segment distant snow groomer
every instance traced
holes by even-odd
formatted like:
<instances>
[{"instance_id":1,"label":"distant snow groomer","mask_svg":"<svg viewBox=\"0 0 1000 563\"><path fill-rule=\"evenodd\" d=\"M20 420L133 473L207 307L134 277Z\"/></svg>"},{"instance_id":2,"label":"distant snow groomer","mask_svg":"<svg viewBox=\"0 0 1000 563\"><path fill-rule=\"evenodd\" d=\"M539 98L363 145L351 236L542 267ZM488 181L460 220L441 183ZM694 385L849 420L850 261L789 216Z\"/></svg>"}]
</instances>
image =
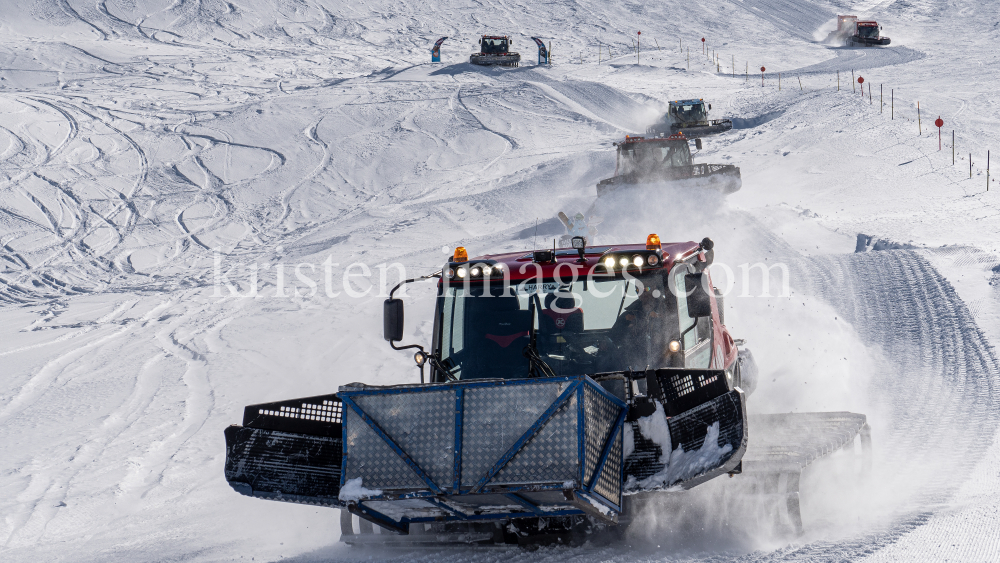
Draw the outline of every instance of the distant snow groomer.
<instances>
[{"instance_id":1,"label":"distant snow groomer","mask_svg":"<svg viewBox=\"0 0 1000 563\"><path fill-rule=\"evenodd\" d=\"M720 164L693 164L688 139L682 132L666 137L627 137L624 141L613 143L617 150L616 172L613 177L600 181L597 187L598 197L626 186L669 183L677 187L706 188L716 189L726 195L739 190L742 185L740 168L734 165ZM696 139L696 148L701 149L701 139Z\"/></svg>"},{"instance_id":2,"label":"distant snow groomer","mask_svg":"<svg viewBox=\"0 0 1000 563\"><path fill-rule=\"evenodd\" d=\"M875 20L859 21L857 16L851 15L837 15L838 28L827 37L827 42L839 42L848 45L862 45L866 46L881 45L887 45L891 44L891 38L880 35L881 27Z\"/></svg>"},{"instance_id":3,"label":"distant snow groomer","mask_svg":"<svg viewBox=\"0 0 1000 563\"><path fill-rule=\"evenodd\" d=\"M503 66L518 67L521 58L519 53L509 51L512 42L510 37L505 35L503 36L483 35L479 41L480 47L480 52L474 53L470 56L470 63L473 64L487 66Z\"/></svg>"},{"instance_id":4,"label":"distant snow groomer","mask_svg":"<svg viewBox=\"0 0 1000 563\"><path fill-rule=\"evenodd\" d=\"M711 104L706 104L703 99L669 101L667 114L662 117L657 123L646 129L648 134L671 134L682 132L689 138L693 139L721 133L732 129L733 125L732 121L728 119L709 120L707 112L711 109Z\"/></svg>"}]
</instances>

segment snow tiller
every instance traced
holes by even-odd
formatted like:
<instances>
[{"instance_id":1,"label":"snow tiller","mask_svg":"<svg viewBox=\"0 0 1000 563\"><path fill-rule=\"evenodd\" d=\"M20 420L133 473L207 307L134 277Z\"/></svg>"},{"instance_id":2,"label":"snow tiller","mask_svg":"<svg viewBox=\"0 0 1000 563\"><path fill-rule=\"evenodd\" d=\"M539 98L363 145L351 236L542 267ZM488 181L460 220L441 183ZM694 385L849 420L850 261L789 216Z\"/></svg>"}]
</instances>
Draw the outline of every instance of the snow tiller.
<instances>
[{"instance_id":1,"label":"snow tiller","mask_svg":"<svg viewBox=\"0 0 1000 563\"><path fill-rule=\"evenodd\" d=\"M742 185L740 168L734 165L693 163L688 139L683 132L667 136L647 137L629 136L623 141L613 143L617 150L615 176L600 181L597 186L598 197L623 187L639 185L660 185L667 184L679 188L709 188L728 194L738 191ZM699 150L702 146L701 139L695 139L695 145Z\"/></svg>"},{"instance_id":2,"label":"snow tiller","mask_svg":"<svg viewBox=\"0 0 1000 563\"><path fill-rule=\"evenodd\" d=\"M655 234L644 244L595 247L575 236L572 248L482 256L471 260L461 246L438 273L397 284L384 304L384 335L394 349L414 349L422 383L389 386L343 385L337 393L245 407L243 425L226 428L226 478L238 493L261 498L342 508L342 540L351 543L518 543L586 537L591 531L620 532L631 518L628 508L632 495L682 490L727 473L739 474L748 443L746 400L755 385L757 370L749 350L741 349L723 324L722 301L706 270L714 255L712 240L662 244ZM403 337L403 301L392 296L402 284L436 278L438 290L431 350L417 344L396 346ZM856 420L837 426L840 438L860 432ZM781 459L767 466L786 472L797 460Z\"/></svg>"},{"instance_id":3,"label":"snow tiller","mask_svg":"<svg viewBox=\"0 0 1000 563\"><path fill-rule=\"evenodd\" d=\"M509 51L512 41L510 37L505 35L501 36L483 35L479 41L480 49L479 53L473 53L470 57L470 64L486 66L502 66L515 67L519 66L521 58L519 53Z\"/></svg>"}]
</instances>

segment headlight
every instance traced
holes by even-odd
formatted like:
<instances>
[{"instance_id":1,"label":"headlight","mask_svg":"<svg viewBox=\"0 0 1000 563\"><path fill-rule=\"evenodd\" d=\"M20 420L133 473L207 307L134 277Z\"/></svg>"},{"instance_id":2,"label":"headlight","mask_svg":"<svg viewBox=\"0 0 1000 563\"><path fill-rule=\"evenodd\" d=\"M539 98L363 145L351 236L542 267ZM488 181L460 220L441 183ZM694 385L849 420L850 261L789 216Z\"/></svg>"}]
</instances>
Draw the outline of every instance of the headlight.
<instances>
[{"instance_id":1,"label":"headlight","mask_svg":"<svg viewBox=\"0 0 1000 563\"><path fill-rule=\"evenodd\" d=\"M466 268L462 267L461 267L457 269L457 274L459 278L465 278L467 273L467 272Z\"/></svg>"},{"instance_id":2,"label":"headlight","mask_svg":"<svg viewBox=\"0 0 1000 563\"><path fill-rule=\"evenodd\" d=\"M481 271L479 267L473 267L470 272L472 276L479 276Z\"/></svg>"},{"instance_id":3,"label":"headlight","mask_svg":"<svg viewBox=\"0 0 1000 563\"><path fill-rule=\"evenodd\" d=\"M668 347L670 351L675 353L679 351L680 349L680 342L676 340L674 340L669 342Z\"/></svg>"},{"instance_id":4,"label":"headlight","mask_svg":"<svg viewBox=\"0 0 1000 563\"><path fill-rule=\"evenodd\" d=\"M660 261L658 256L654 254L652 254L648 256L647 261L650 266L654 266L658 265L659 261Z\"/></svg>"},{"instance_id":5,"label":"headlight","mask_svg":"<svg viewBox=\"0 0 1000 563\"><path fill-rule=\"evenodd\" d=\"M455 270L452 268L448 268L445 273L446 277L450 279L455 277Z\"/></svg>"},{"instance_id":6,"label":"headlight","mask_svg":"<svg viewBox=\"0 0 1000 563\"><path fill-rule=\"evenodd\" d=\"M416 364L421 367L427 362L428 356L424 351L419 351L414 354L414 359Z\"/></svg>"},{"instance_id":7,"label":"headlight","mask_svg":"<svg viewBox=\"0 0 1000 563\"><path fill-rule=\"evenodd\" d=\"M644 260L642 256L640 255L635 255L632 259L632 263L637 267L642 267L644 264Z\"/></svg>"},{"instance_id":8,"label":"headlight","mask_svg":"<svg viewBox=\"0 0 1000 563\"><path fill-rule=\"evenodd\" d=\"M493 271L493 268L489 265L484 265L482 269L484 275L487 276L492 275Z\"/></svg>"},{"instance_id":9,"label":"headlight","mask_svg":"<svg viewBox=\"0 0 1000 563\"><path fill-rule=\"evenodd\" d=\"M628 257L623 256L619 259L619 263L623 268L627 267L630 263L630 261Z\"/></svg>"},{"instance_id":10,"label":"headlight","mask_svg":"<svg viewBox=\"0 0 1000 563\"><path fill-rule=\"evenodd\" d=\"M614 269L615 265L615 261L614 257L608 256L604 261L604 265L606 269L610 270Z\"/></svg>"}]
</instances>

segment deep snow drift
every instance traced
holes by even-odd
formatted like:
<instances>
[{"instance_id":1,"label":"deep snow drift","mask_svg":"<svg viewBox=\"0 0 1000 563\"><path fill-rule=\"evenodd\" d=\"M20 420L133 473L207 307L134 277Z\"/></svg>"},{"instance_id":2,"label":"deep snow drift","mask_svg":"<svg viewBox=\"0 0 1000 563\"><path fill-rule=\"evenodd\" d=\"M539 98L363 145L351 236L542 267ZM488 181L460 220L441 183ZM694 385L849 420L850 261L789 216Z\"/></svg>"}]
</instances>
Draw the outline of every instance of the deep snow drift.
<instances>
[{"instance_id":1,"label":"deep snow drift","mask_svg":"<svg viewBox=\"0 0 1000 563\"><path fill-rule=\"evenodd\" d=\"M986 191L986 151L998 145L997 12L973 2L887 2L865 6L797 0L607 4L588 0L543 4L450 0L437 6L402 2L16 1L0 3L0 499L0 559L6 561L303 560L691 560L742 559L996 560L1000 555L997 341L1000 195ZM599 242L636 241L655 231L665 240L713 238L717 244L717 281L733 279L725 316L735 335L747 338L762 369L751 412L850 410L870 415L877 465L868 486L816 468L803 481L804 537L790 537L719 518L722 484L711 483L650 513L625 546L579 550L368 552L340 546L337 511L248 499L233 492L223 480L223 427L240 421L245 404L327 393L350 381L386 384L417 380L409 355L391 351L380 339L381 289L406 274L429 274L460 243L474 254L546 246L562 233L556 212L595 216ZM735 131L708 140L694 161L738 164L744 188L726 200L712 193L622 191L595 203L595 184L614 170L613 140L643 130L671 98L709 99L714 117L733 117ZM878 19L894 43L887 49L834 49L816 42L815 31L848 10ZM527 64L517 69L484 69L466 64L477 33L509 32ZM408 289L407 340L430 341L433 286ZM742 282L740 265L779 262L788 266L789 293L774 272L769 297ZM552 40L555 65L535 67L532 35ZM859 233L907 249L855 253ZM441 64L430 64L428 48L446 35ZM932 120L944 118L944 150L939 152ZM866 78L864 98L851 82L852 70ZM952 164L950 130L956 130L956 164ZM629 49L641 29L639 58Z\"/></svg>"}]
</instances>

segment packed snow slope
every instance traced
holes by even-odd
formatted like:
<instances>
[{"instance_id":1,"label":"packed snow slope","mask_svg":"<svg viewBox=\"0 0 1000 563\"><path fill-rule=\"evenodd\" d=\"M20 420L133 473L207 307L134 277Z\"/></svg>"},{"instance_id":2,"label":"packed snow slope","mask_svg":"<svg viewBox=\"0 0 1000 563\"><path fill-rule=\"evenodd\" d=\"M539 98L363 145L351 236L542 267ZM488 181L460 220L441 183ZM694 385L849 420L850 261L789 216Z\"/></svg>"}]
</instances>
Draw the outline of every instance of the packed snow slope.
<instances>
[{"instance_id":1,"label":"packed snow slope","mask_svg":"<svg viewBox=\"0 0 1000 563\"><path fill-rule=\"evenodd\" d=\"M1000 145L999 8L970 1L813 2L808 0L657 2L343 1L2 0L0 16L0 561L426 560L430 561L897 560L995 561L1000 555L997 341L1000 337L1000 193L986 174L987 151ZM852 410L870 415L877 463L869 484L812 474L802 485L807 534L796 538L725 518L724 487L713 482L646 515L624 545L578 549L361 551L339 545L338 511L249 499L233 492L223 479L224 426L241 421L243 405L327 393L352 380L387 385L417 378L409 355L391 351L380 339L383 287L408 274L432 273L458 244L475 254L546 246L563 231L554 218L559 211L594 215L598 242L636 241L655 231L666 240L714 238L718 245L716 281L733 279L726 322L756 353L763 377L749 407L755 412ZM736 129L707 142L695 161L738 164L744 189L730 197L664 190L622 193L595 203L595 183L614 172L613 140L644 130L672 98L710 100L714 117L733 117ZM821 44L838 12L877 19L893 42L887 49L852 49ZM489 69L466 64L478 33L510 33L525 62L519 69ZM430 342L434 289L430 283L407 292L407 341ZM739 264L787 264L791 290L786 296L741 284ZM536 67L532 35L552 42L553 65ZM444 35L443 63L430 64L429 46ZM942 152L932 120L944 119Z\"/></svg>"}]
</instances>

